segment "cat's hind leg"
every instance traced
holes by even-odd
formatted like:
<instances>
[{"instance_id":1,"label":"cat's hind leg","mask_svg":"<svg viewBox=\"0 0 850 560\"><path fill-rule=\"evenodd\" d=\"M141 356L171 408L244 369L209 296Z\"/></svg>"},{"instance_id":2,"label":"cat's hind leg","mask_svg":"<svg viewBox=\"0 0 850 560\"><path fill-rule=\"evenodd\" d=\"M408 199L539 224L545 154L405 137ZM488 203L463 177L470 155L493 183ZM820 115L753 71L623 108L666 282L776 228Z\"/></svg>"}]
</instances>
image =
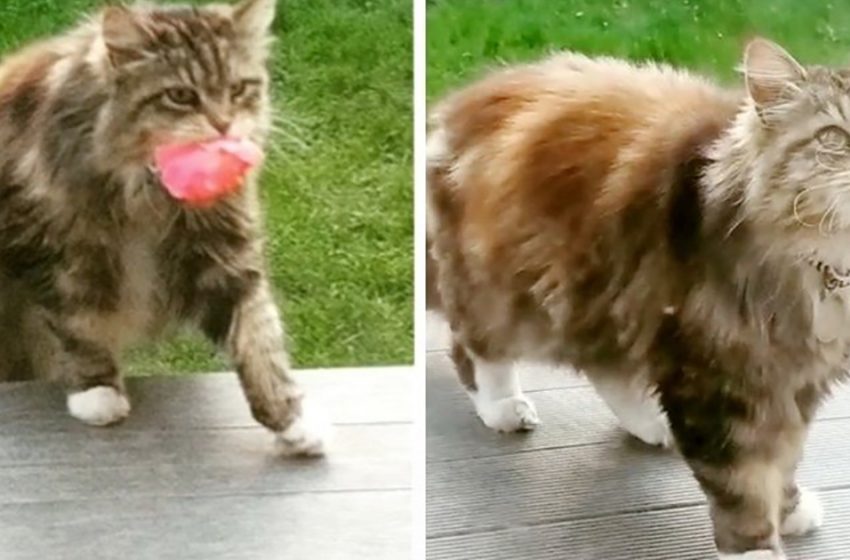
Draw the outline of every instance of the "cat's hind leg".
<instances>
[{"instance_id":1,"label":"cat's hind leg","mask_svg":"<svg viewBox=\"0 0 850 560\"><path fill-rule=\"evenodd\" d=\"M622 428L635 437L650 445L668 448L675 444L668 420L662 409L658 398L643 378L606 373L606 374L589 374L588 377L599 396L603 399L619 421Z\"/></svg>"},{"instance_id":2,"label":"cat's hind leg","mask_svg":"<svg viewBox=\"0 0 850 560\"><path fill-rule=\"evenodd\" d=\"M459 377L472 401L479 417L486 426L498 432L511 432L533 430L540 422L536 409L532 401L522 392L518 375L511 362L487 360L475 355L456 341L453 346L452 357L457 369Z\"/></svg>"}]
</instances>

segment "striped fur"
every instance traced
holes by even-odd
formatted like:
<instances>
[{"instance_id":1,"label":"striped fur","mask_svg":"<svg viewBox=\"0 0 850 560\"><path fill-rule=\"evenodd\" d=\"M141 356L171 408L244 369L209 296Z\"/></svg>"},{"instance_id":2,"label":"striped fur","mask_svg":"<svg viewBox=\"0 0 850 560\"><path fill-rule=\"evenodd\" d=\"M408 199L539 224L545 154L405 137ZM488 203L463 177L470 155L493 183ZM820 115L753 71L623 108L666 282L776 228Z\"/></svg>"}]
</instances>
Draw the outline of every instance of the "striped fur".
<instances>
[{"instance_id":1,"label":"striped fur","mask_svg":"<svg viewBox=\"0 0 850 560\"><path fill-rule=\"evenodd\" d=\"M235 6L181 7L109 7L62 36L38 43L8 57L0 66L0 268L4 290L0 302L2 377L16 379L35 376L58 377L75 394L101 385L124 391L117 360L126 344L155 335L174 322L194 324L231 353L255 418L273 431L284 432L299 418L302 394L290 376L279 315L271 295L264 260L256 177L252 176L242 190L201 211L181 205L166 194L151 167L153 148L162 142L202 140L225 134L249 137L263 145L270 128L269 77L267 65L275 0L244 0Z\"/></svg>"}]
</instances>

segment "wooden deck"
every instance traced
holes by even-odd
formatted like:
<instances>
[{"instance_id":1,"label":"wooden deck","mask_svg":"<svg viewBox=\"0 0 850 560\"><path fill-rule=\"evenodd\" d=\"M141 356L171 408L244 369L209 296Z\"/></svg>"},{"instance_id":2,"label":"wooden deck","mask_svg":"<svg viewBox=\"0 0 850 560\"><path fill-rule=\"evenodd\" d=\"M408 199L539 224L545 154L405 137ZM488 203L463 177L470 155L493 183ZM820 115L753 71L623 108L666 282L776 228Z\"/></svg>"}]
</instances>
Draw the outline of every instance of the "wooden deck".
<instances>
[{"instance_id":1,"label":"wooden deck","mask_svg":"<svg viewBox=\"0 0 850 560\"><path fill-rule=\"evenodd\" d=\"M525 365L522 373L523 385L537 406L543 424L532 435L497 435L481 425L460 386L446 353L447 339L443 323L429 319L427 373L427 560L716 560L704 498L681 459L674 454L651 449L626 436L617 426L612 415L583 379L565 372ZM850 390L841 389L821 411L806 449L800 475L802 484L819 490L826 509L826 525L814 535L786 541L790 560L850 560Z\"/></svg>"},{"instance_id":2,"label":"wooden deck","mask_svg":"<svg viewBox=\"0 0 850 560\"><path fill-rule=\"evenodd\" d=\"M66 416L63 396L55 387L25 383L0 385L0 560L401 560L411 557L411 368L308 371L297 373L311 396L329 409L337 428L328 459L316 461L279 459L273 455L273 437L251 419L235 376L228 374L130 380L129 388L135 411L123 425L104 429L86 427Z\"/></svg>"}]
</instances>

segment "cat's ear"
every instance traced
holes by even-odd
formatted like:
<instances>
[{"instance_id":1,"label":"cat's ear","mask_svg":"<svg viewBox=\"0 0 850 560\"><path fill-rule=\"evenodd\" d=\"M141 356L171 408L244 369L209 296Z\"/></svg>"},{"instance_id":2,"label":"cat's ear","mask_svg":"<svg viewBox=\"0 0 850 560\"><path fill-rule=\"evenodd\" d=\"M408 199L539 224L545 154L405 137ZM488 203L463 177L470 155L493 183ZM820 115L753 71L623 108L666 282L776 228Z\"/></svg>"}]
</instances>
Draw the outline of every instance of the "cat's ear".
<instances>
[{"instance_id":1,"label":"cat's ear","mask_svg":"<svg viewBox=\"0 0 850 560\"><path fill-rule=\"evenodd\" d=\"M806 70L785 50L777 44L762 38L755 38L748 43L745 50L743 66L748 93L758 108L767 108L783 103L800 90L800 86L806 81Z\"/></svg>"},{"instance_id":2,"label":"cat's ear","mask_svg":"<svg viewBox=\"0 0 850 560\"><path fill-rule=\"evenodd\" d=\"M151 37L145 26L142 18L130 9L122 6L110 6L103 11L101 24L103 38L110 60L114 66L118 67L145 59L147 55L147 49L150 45Z\"/></svg>"},{"instance_id":3,"label":"cat's ear","mask_svg":"<svg viewBox=\"0 0 850 560\"><path fill-rule=\"evenodd\" d=\"M233 8L233 20L237 30L242 35L248 37L259 37L267 35L270 31L275 17L276 7L276 0L242 0Z\"/></svg>"}]
</instances>

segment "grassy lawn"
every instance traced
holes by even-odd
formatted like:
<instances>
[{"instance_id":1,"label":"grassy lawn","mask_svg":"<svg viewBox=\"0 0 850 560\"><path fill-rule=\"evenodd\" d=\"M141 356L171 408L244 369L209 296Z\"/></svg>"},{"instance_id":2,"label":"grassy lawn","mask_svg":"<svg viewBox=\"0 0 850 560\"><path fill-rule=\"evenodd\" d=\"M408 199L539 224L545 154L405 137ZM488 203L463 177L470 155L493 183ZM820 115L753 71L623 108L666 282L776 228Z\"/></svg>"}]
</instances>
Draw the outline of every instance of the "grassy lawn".
<instances>
[{"instance_id":1,"label":"grassy lawn","mask_svg":"<svg viewBox=\"0 0 850 560\"><path fill-rule=\"evenodd\" d=\"M850 5L844 2L780 0L505 0L431 0L428 7L427 36L428 96L432 100L498 62L534 59L551 50L572 49L591 54L607 54L636 59L663 60L698 70L730 82L735 79L734 68L739 62L744 42L752 35L761 34L781 43L803 62L840 64L850 62Z\"/></svg>"},{"instance_id":2,"label":"grassy lawn","mask_svg":"<svg viewBox=\"0 0 850 560\"><path fill-rule=\"evenodd\" d=\"M412 216L412 13L410 0L280 0L274 74L279 110L287 122L268 161L264 177L270 259L274 281L282 298L294 361L299 366L367 365L411 362L413 349ZM32 38L59 31L102 2L97 0L4 0L0 5L0 49L5 52ZM194 334L180 334L156 346L132 352L130 372L137 374L209 370L224 367L225 362Z\"/></svg>"}]
</instances>

